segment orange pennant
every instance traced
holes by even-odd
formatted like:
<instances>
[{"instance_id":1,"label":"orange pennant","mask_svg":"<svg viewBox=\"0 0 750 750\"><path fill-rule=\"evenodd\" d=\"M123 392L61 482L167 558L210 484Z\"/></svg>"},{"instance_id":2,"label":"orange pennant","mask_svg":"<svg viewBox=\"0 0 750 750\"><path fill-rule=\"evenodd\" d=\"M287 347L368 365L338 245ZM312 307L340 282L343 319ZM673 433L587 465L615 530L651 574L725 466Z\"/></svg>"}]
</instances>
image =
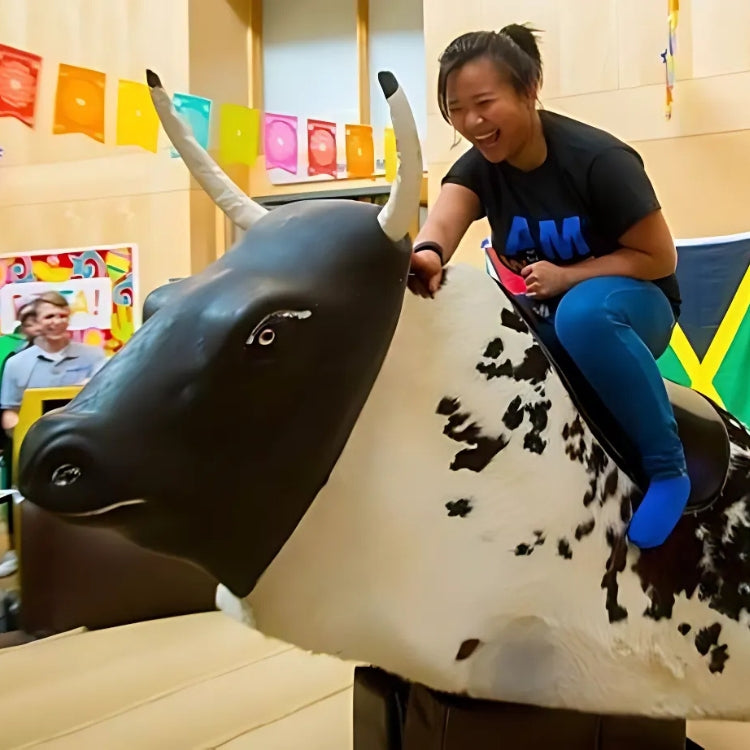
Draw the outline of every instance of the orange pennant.
<instances>
[{"instance_id":1,"label":"orange pennant","mask_svg":"<svg viewBox=\"0 0 750 750\"><path fill-rule=\"evenodd\" d=\"M374 170L374 157L373 128L368 125L346 125L346 147L347 173L350 178L367 178L372 177Z\"/></svg>"},{"instance_id":2,"label":"orange pennant","mask_svg":"<svg viewBox=\"0 0 750 750\"><path fill-rule=\"evenodd\" d=\"M84 68L60 64L57 86L53 132L57 134L74 133L81 133L99 142L104 143L105 82L106 78L104 73Z\"/></svg>"}]
</instances>

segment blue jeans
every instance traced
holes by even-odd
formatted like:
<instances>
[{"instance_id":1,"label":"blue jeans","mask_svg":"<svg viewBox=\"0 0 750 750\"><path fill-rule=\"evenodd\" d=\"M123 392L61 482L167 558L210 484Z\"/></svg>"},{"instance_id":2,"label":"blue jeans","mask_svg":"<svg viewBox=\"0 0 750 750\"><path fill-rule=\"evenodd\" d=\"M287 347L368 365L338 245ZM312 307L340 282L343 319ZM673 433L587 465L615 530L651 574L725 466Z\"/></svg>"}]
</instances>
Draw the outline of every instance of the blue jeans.
<instances>
[{"instance_id":1,"label":"blue jeans","mask_svg":"<svg viewBox=\"0 0 750 750\"><path fill-rule=\"evenodd\" d=\"M562 296L553 315L554 328L558 339L639 451L644 471L650 480L679 476L686 473L685 457L673 412L656 360L667 349L675 321L671 306L663 292L652 283L619 276L593 278L579 283Z\"/></svg>"}]
</instances>

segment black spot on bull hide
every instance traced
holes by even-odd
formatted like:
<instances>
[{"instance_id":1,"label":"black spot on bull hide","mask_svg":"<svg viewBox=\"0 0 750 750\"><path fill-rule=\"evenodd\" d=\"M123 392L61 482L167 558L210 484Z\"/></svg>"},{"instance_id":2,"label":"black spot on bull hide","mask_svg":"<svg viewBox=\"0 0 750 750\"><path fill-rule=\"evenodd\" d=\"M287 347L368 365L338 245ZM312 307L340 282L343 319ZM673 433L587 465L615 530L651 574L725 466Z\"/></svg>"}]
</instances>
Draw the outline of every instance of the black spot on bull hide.
<instances>
[{"instance_id":1,"label":"black spot on bull hide","mask_svg":"<svg viewBox=\"0 0 750 750\"><path fill-rule=\"evenodd\" d=\"M444 434L456 442L469 444L473 447L459 451L449 467L456 471L465 469L476 472L481 472L501 450L508 445L508 439L502 434L495 436L485 435L477 424L473 422L466 423L470 418L469 414L460 411L460 401L444 397L440 402L437 409L437 413L448 417L447 423L443 430Z\"/></svg>"},{"instance_id":2,"label":"black spot on bull hide","mask_svg":"<svg viewBox=\"0 0 750 750\"><path fill-rule=\"evenodd\" d=\"M709 627L701 629L695 636L695 645L698 652L703 656L707 655L712 646L716 646L722 629L720 623L715 623Z\"/></svg>"},{"instance_id":3,"label":"black spot on bull hide","mask_svg":"<svg viewBox=\"0 0 750 750\"><path fill-rule=\"evenodd\" d=\"M487 358L496 359L501 355L504 350L504 344L501 338L495 338L488 344L485 351L483 356Z\"/></svg>"},{"instance_id":4,"label":"black spot on bull hide","mask_svg":"<svg viewBox=\"0 0 750 750\"><path fill-rule=\"evenodd\" d=\"M518 314L504 307L501 314L501 325L517 332L524 333L528 331L528 327Z\"/></svg>"},{"instance_id":5,"label":"black spot on bull hide","mask_svg":"<svg viewBox=\"0 0 750 750\"><path fill-rule=\"evenodd\" d=\"M725 664L729 660L728 645L724 644L725 645L718 646L712 649L709 665L709 671L714 674L723 672Z\"/></svg>"},{"instance_id":6,"label":"black spot on bull hide","mask_svg":"<svg viewBox=\"0 0 750 750\"><path fill-rule=\"evenodd\" d=\"M606 590L606 606L610 623L615 623L628 618L628 611L618 603L619 586L617 578L619 573L624 572L627 556L627 543L624 537L615 538L613 533L608 529L607 538L611 548L611 553L607 562L606 571L602 580L601 587Z\"/></svg>"},{"instance_id":7,"label":"black spot on bull hide","mask_svg":"<svg viewBox=\"0 0 750 750\"><path fill-rule=\"evenodd\" d=\"M580 415L577 415L571 422L564 425L562 432L562 436L565 443L565 451L572 461L576 461L583 463L586 452L586 446L584 438L585 432Z\"/></svg>"},{"instance_id":8,"label":"black spot on bull hide","mask_svg":"<svg viewBox=\"0 0 750 750\"><path fill-rule=\"evenodd\" d=\"M531 543L521 543L517 545L514 552L516 556L527 556L532 554L536 547L542 546L545 542L546 538L543 531L536 530L534 531L535 541Z\"/></svg>"},{"instance_id":9,"label":"black spot on bull hide","mask_svg":"<svg viewBox=\"0 0 750 750\"><path fill-rule=\"evenodd\" d=\"M578 414L570 423L566 423L563 428L562 435L565 441L579 436L583 436L585 433L582 421L580 416Z\"/></svg>"},{"instance_id":10,"label":"black spot on bull hide","mask_svg":"<svg viewBox=\"0 0 750 750\"><path fill-rule=\"evenodd\" d=\"M520 396L516 396L507 408L502 421L509 430L515 430L521 425L524 415L524 410L522 404L522 400Z\"/></svg>"},{"instance_id":11,"label":"black spot on bull hide","mask_svg":"<svg viewBox=\"0 0 750 750\"><path fill-rule=\"evenodd\" d=\"M541 455L544 451L547 443L540 435L546 427L548 422L548 413L551 406L550 400L545 402L537 403L526 406L526 410L530 417L532 428L524 437L524 448L529 451Z\"/></svg>"},{"instance_id":12,"label":"black spot on bull hide","mask_svg":"<svg viewBox=\"0 0 750 750\"><path fill-rule=\"evenodd\" d=\"M503 418L504 425L512 431L520 427L524 418L524 414L528 414L531 428L524 436L524 448L529 451L541 455L548 443L541 436L548 423L548 415L551 405L550 400L528 404L523 404L521 397L517 395L507 408Z\"/></svg>"},{"instance_id":13,"label":"black spot on bull hide","mask_svg":"<svg viewBox=\"0 0 750 750\"><path fill-rule=\"evenodd\" d=\"M597 486L597 479L592 479L586 492L583 499L583 503L584 507L588 507L594 500L596 496Z\"/></svg>"},{"instance_id":14,"label":"black spot on bull hide","mask_svg":"<svg viewBox=\"0 0 750 750\"><path fill-rule=\"evenodd\" d=\"M515 367L508 358L500 364L480 362L475 368L488 379L504 377L511 377L517 381L527 381L533 384L542 382L546 377L550 369L549 361L540 347L536 344L533 344L526 349L522 363Z\"/></svg>"},{"instance_id":15,"label":"black spot on bull hide","mask_svg":"<svg viewBox=\"0 0 750 750\"><path fill-rule=\"evenodd\" d=\"M462 642L456 655L455 660L460 661L467 659L472 655L481 644L481 640L474 638L468 639Z\"/></svg>"},{"instance_id":16,"label":"black spot on bull hide","mask_svg":"<svg viewBox=\"0 0 750 750\"><path fill-rule=\"evenodd\" d=\"M695 645L699 654L706 657L710 652L709 661L709 671L713 674L722 673L726 663L729 659L728 648L727 644L720 645L718 641L722 630L721 623L715 623L708 627L702 629L695 635Z\"/></svg>"},{"instance_id":17,"label":"black spot on bull hide","mask_svg":"<svg viewBox=\"0 0 750 750\"><path fill-rule=\"evenodd\" d=\"M448 517L459 517L464 518L472 511L473 507L472 502L468 499L459 499L459 500L447 502L445 507L448 511Z\"/></svg>"},{"instance_id":18,"label":"black spot on bull hide","mask_svg":"<svg viewBox=\"0 0 750 750\"><path fill-rule=\"evenodd\" d=\"M563 558L567 560L572 559L572 553L569 541L563 538L558 541L558 555Z\"/></svg>"},{"instance_id":19,"label":"black spot on bull hide","mask_svg":"<svg viewBox=\"0 0 750 750\"><path fill-rule=\"evenodd\" d=\"M609 459L601 446L597 443L592 445L590 453L586 463L586 469L588 474L595 478L599 478L608 465L609 463Z\"/></svg>"}]
</instances>

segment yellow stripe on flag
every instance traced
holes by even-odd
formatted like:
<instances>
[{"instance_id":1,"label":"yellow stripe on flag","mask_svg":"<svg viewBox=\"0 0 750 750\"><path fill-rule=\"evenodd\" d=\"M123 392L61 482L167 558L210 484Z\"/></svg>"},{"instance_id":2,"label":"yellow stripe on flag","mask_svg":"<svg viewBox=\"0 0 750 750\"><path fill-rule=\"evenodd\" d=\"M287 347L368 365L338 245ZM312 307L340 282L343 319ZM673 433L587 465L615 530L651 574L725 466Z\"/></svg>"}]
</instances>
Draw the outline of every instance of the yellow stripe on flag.
<instances>
[{"instance_id":1,"label":"yellow stripe on flag","mask_svg":"<svg viewBox=\"0 0 750 750\"><path fill-rule=\"evenodd\" d=\"M750 268L745 274L725 315L701 363L701 367L712 380L717 373L736 335L747 311L750 303Z\"/></svg>"},{"instance_id":2,"label":"yellow stripe on flag","mask_svg":"<svg viewBox=\"0 0 750 750\"><path fill-rule=\"evenodd\" d=\"M750 301L750 268L745 274L723 319L716 332L702 361L699 360L687 338L679 325L675 326L670 344L674 352L691 381L691 387L703 393L725 409L724 404L715 387L713 382L727 354L747 312Z\"/></svg>"},{"instance_id":3,"label":"yellow stripe on flag","mask_svg":"<svg viewBox=\"0 0 750 750\"><path fill-rule=\"evenodd\" d=\"M691 381L691 387L701 392L713 400L723 408L723 403L712 382L713 375L707 377L700 362L680 326L676 325L670 342L673 350Z\"/></svg>"}]
</instances>

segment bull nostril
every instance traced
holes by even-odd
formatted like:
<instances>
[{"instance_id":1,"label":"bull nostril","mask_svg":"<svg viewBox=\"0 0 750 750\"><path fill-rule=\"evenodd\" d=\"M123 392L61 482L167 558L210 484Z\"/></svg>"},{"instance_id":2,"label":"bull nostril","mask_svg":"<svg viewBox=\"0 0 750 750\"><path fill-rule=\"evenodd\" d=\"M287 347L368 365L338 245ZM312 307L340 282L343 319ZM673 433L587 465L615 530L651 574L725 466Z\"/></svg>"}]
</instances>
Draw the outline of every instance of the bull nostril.
<instances>
[{"instance_id":1,"label":"bull nostril","mask_svg":"<svg viewBox=\"0 0 750 750\"><path fill-rule=\"evenodd\" d=\"M59 486L68 486L74 483L80 478L82 473L79 467L69 464L63 464L54 470L51 480L54 485Z\"/></svg>"}]
</instances>

